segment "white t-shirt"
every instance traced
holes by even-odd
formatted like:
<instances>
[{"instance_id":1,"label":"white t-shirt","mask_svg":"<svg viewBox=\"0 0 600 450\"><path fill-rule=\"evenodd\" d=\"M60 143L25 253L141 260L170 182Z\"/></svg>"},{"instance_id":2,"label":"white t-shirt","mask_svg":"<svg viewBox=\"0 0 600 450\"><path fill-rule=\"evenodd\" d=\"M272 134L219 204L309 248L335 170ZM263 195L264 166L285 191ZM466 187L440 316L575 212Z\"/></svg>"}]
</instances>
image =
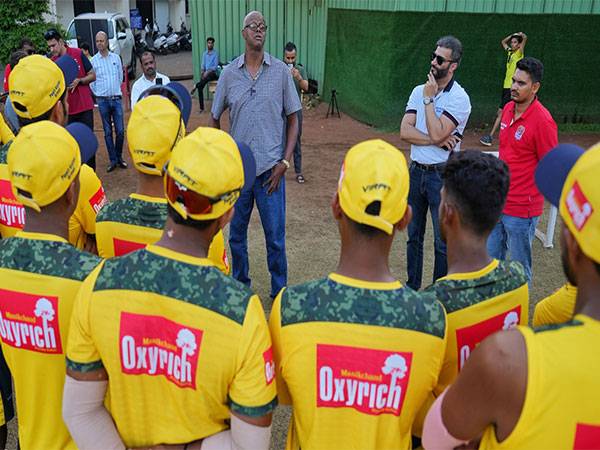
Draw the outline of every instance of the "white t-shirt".
<instances>
[{"instance_id":1,"label":"white t-shirt","mask_svg":"<svg viewBox=\"0 0 600 450\"><path fill-rule=\"evenodd\" d=\"M132 87L131 96L131 108L133 108L138 99L142 92L143 92L150 87L156 85L156 78L161 78L163 86L171 82L167 76L157 72L154 80L150 81L143 75L138 79L135 82Z\"/></svg>"}]
</instances>

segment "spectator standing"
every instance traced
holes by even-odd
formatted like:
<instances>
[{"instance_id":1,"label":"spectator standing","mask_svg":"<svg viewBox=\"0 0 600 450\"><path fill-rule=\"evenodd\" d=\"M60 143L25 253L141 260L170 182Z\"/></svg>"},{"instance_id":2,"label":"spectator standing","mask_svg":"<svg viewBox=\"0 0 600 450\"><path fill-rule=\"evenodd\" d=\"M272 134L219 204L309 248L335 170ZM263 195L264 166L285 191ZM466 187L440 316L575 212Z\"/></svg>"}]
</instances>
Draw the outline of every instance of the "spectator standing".
<instances>
[{"instance_id":1,"label":"spectator standing","mask_svg":"<svg viewBox=\"0 0 600 450\"><path fill-rule=\"evenodd\" d=\"M25 52L26 55L31 55L35 53L35 46L30 38L25 37L21 39L19 46L16 50L17 51L19 50ZM12 68L13 64L9 64L5 67L3 83L3 89L6 93L9 89L8 81ZM12 61L12 54L11 59Z\"/></svg>"},{"instance_id":2,"label":"spectator standing","mask_svg":"<svg viewBox=\"0 0 600 450\"><path fill-rule=\"evenodd\" d=\"M195 86L191 93L192 96L197 89L198 91L200 113L204 111L204 104L203 89L207 83L218 79L218 73L217 73L219 62L219 56L218 51L214 49L214 45L215 39L212 37L207 37L206 44L207 47L202 56L201 75L201 79Z\"/></svg>"},{"instance_id":3,"label":"spectator standing","mask_svg":"<svg viewBox=\"0 0 600 450\"><path fill-rule=\"evenodd\" d=\"M128 165L123 161L122 154L124 139L124 130L122 100L121 85L123 81L123 69L120 57L108 49L108 35L103 31L96 33L96 45L98 52L92 57L92 63L96 76L96 81L90 86L96 98L100 115L102 120L105 141L110 163L106 172L111 172L118 167L126 169ZM113 141L113 124L115 132L115 138Z\"/></svg>"},{"instance_id":4,"label":"spectator standing","mask_svg":"<svg viewBox=\"0 0 600 450\"><path fill-rule=\"evenodd\" d=\"M401 138L411 143L410 187L409 202L413 211L413 219L408 227L407 263L408 279L407 284L414 289L421 288L423 261L423 249L428 209L430 210L434 233L434 251L435 255L433 277L434 281L447 273L446 246L441 238L438 212L442 182L441 175L450 151L459 151L463 133L471 110L469 96L454 78L455 72L459 66L463 51L461 42L453 36L446 36L439 39L431 56L430 70L427 75L427 82L414 88L407 103L406 111L401 123Z\"/></svg>"},{"instance_id":5,"label":"spectator standing","mask_svg":"<svg viewBox=\"0 0 600 450\"><path fill-rule=\"evenodd\" d=\"M143 74L133 84L131 92L131 108L133 109L141 94L148 88L157 84L160 85L165 85L170 83L170 78L156 71L156 63L155 56L152 52L146 51L140 56L140 63L142 67Z\"/></svg>"},{"instance_id":6,"label":"spectator standing","mask_svg":"<svg viewBox=\"0 0 600 450\"><path fill-rule=\"evenodd\" d=\"M302 64L297 63L297 49L294 43L288 42L284 49L284 61L290 69L299 99L301 99L301 91L307 92L309 87L308 78L305 68ZM302 131L302 108L297 112L298 122L298 137L294 149L293 156L296 179L298 183L305 183L305 178L302 173L301 137Z\"/></svg>"},{"instance_id":7,"label":"spectator standing","mask_svg":"<svg viewBox=\"0 0 600 450\"><path fill-rule=\"evenodd\" d=\"M85 42L81 44L81 47L80 47L84 55L91 61L93 56L91 55L90 50L90 45L86 42Z\"/></svg>"},{"instance_id":8,"label":"spectator standing","mask_svg":"<svg viewBox=\"0 0 600 450\"><path fill-rule=\"evenodd\" d=\"M221 75L212 107L210 124L220 129L220 118L225 109L229 109L231 135L238 141L249 145L256 160L257 175L254 187L242 193L236 205L234 216L231 223L229 241L232 254L232 270L234 278L250 286L247 240L248 225L255 200L260 214L267 247L267 262L271 277L271 295L272 299L287 283L287 260L285 246L285 173L289 167L298 133L297 112L301 107L289 69L285 64L264 51L267 26L261 13L253 10L244 19L242 33L245 43L245 52L229 64Z\"/></svg>"}]
</instances>

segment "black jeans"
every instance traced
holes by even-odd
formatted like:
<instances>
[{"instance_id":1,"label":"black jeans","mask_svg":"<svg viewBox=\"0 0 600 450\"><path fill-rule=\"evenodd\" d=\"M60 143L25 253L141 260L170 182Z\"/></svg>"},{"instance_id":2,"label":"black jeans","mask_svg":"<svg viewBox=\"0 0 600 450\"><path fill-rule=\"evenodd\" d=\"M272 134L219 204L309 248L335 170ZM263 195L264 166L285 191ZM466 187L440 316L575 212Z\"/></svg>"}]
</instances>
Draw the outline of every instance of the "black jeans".
<instances>
[{"instance_id":1,"label":"black jeans","mask_svg":"<svg viewBox=\"0 0 600 450\"><path fill-rule=\"evenodd\" d=\"M302 108L297 112L298 124L298 135L296 143L294 149L293 153L294 167L296 175L301 174L302 172L302 164L301 145L302 123Z\"/></svg>"},{"instance_id":2,"label":"black jeans","mask_svg":"<svg viewBox=\"0 0 600 450\"><path fill-rule=\"evenodd\" d=\"M204 77L197 84L196 82L196 86L198 93L200 110L204 110L204 105L203 90L206 84L210 82L219 79L215 71L211 71L206 73Z\"/></svg>"},{"instance_id":3,"label":"black jeans","mask_svg":"<svg viewBox=\"0 0 600 450\"><path fill-rule=\"evenodd\" d=\"M80 112L76 114L70 114L68 117L68 124L77 122L82 123L88 126L94 132L93 108L92 110L88 110ZM87 161L82 161L82 163L85 163L95 170L96 166L95 155Z\"/></svg>"}]
</instances>

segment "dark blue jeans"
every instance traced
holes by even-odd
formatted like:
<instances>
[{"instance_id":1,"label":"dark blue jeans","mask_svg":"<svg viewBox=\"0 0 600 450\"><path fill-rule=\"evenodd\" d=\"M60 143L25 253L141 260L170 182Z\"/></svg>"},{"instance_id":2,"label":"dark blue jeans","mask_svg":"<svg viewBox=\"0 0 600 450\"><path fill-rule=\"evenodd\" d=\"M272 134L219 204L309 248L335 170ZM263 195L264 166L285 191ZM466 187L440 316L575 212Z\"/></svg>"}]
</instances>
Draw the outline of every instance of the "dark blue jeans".
<instances>
[{"instance_id":1,"label":"dark blue jeans","mask_svg":"<svg viewBox=\"0 0 600 450\"><path fill-rule=\"evenodd\" d=\"M408 278L407 285L416 290L420 289L422 281L424 237L426 228L428 208L430 210L434 233L434 262L433 281L447 274L447 267L446 245L441 238L438 211L441 198L442 179L439 170L425 170L412 163L410 167L410 186L408 202L412 209L413 217L408 227L407 258L407 270Z\"/></svg>"},{"instance_id":2,"label":"dark blue jeans","mask_svg":"<svg viewBox=\"0 0 600 450\"><path fill-rule=\"evenodd\" d=\"M277 191L267 195L267 186L262 187L271 173L271 169L257 177L252 188L242 193L236 204L233 218L230 225L229 242L232 255L232 273L233 277L246 285L250 286L247 234L248 226L255 201L259 212L265 236L268 268L271 275L271 297L274 298L277 294L287 283L287 262L285 244L285 215L286 211L285 192L285 177L282 177Z\"/></svg>"},{"instance_id":3,"label":"dark blue jeans","mask_svg":"<svg viewBox=\"0 0 600 450\"><path fill-rule=\"evenodd\" d=\"M116 164L122 160L122 153L124 138L123 112L121 99L105 99L97 98L98 107L102 121L106 146L111 164ZM113 142L113 123L116 136Z\"/></svg>"},{"instance_id":4,"label":"dark blue jeans","mask_svg":"<svg viewBox=\"0 0 600 450\"><path fill-rule=\"evenodd\" d=\"M293 154L294 166L294 170L297 175L302 173L302 164L301 145L302 123L302 108L297 112L298 124L298 135Z\"/></svg>"}]
</instances>

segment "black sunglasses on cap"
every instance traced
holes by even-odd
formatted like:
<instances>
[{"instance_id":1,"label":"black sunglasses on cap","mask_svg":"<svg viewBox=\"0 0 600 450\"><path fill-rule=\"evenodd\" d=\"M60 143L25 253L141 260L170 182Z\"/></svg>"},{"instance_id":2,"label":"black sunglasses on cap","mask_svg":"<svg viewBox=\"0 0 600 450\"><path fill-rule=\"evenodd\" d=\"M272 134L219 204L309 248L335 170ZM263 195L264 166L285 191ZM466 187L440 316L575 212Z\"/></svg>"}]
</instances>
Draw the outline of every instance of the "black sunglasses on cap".
<instances>
[{"instance_id":1,"label":"black sunglasses on cap","mask_svg":"<svg viewBox=\"0 0 600 450\"><path fill-rule=\"evenodd\" d=\"M55 29L51 29L47 31L46 31L44 35L45 40L49 41L48 40L54 39L58 40L63 38L62 37L59 32Z\"/></svg>"},{"instance_id":2,"label":"black sunglasses on cap","mask_svg":"<svg viewBox=\"0 0 600 450\"><path fill-rule=\"evenodd\" d=\"M434 52L432 52L431 56L431 60L433 60L435 59L437 64L440 66L444 64L445 62L449 62L451 63L456 62L455 60L447 59L442 56L438 55Z\"/></svg>"}]
</instances>

